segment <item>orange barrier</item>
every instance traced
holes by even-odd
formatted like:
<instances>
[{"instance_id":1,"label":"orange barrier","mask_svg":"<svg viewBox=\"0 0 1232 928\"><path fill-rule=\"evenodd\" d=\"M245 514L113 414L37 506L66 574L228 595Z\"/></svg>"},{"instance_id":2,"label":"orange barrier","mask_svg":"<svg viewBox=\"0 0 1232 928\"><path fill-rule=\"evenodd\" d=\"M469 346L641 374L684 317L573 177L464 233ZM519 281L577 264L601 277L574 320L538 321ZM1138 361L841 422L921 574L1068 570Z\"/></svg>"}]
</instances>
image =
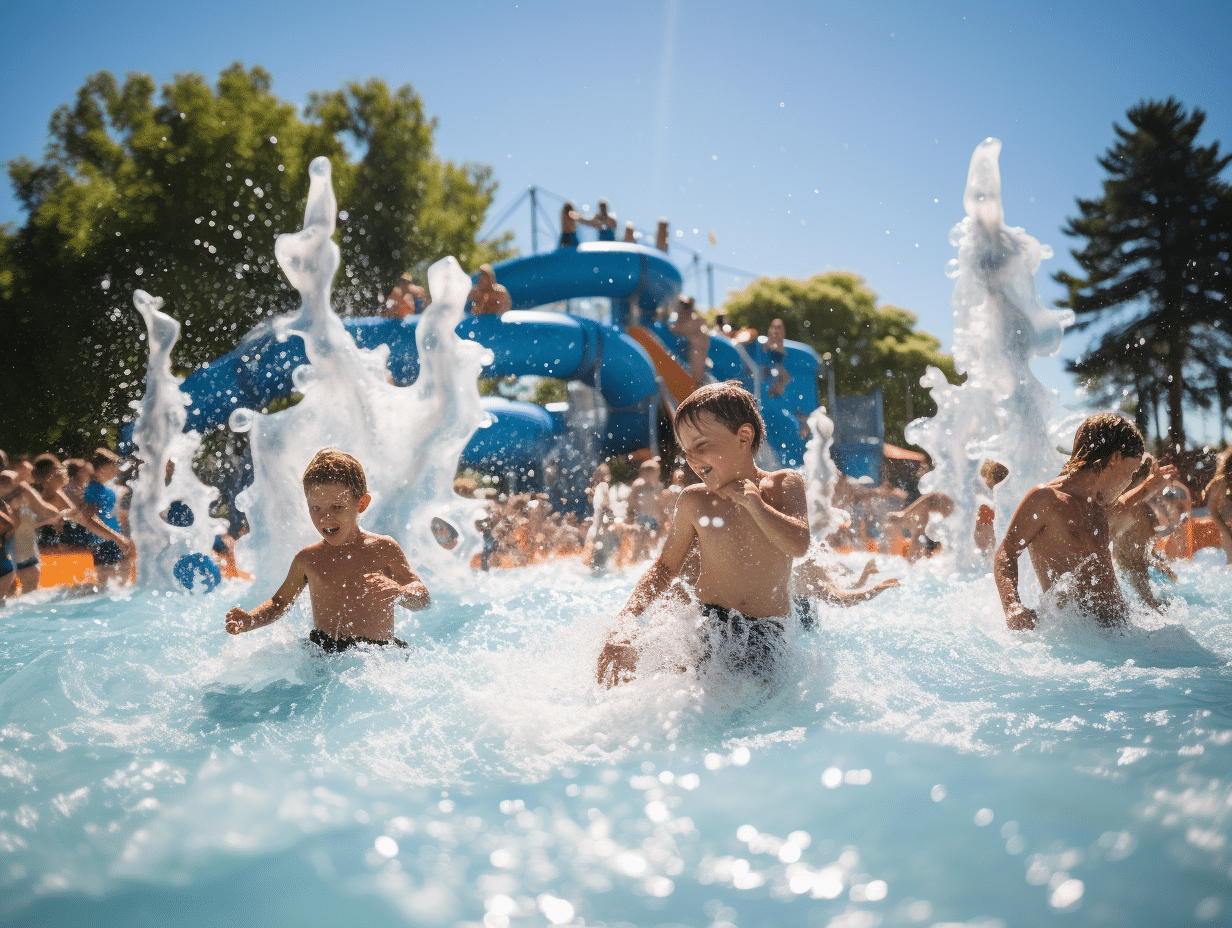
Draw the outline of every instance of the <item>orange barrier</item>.
<instances>
[{"instance_id":1,"label":"orange barrier","mask_svg":"<svg viewBox=\"0 0 1232 928\"><path fill-rule=\"evenodd\" d=\"M654 365L656 372L661 376L674 404L678 404L695 390L696 386L691 376L666 350L655 335L647 329L636 326L629 326L625 331L647 351Z\"/></svg>"},{"instance_id":2,"label":"orange barrier","mask_svg":"<svg viewBox=\"0 0 1232 928\"><path fill-rule=\"evenodd\" d=\"M1190 559L1195 551L1205 547L1221 547L1222 541L1218 525L1209 517L1195 517L1188 520L1183 527L1156 541L1156 550L1160 550L1173 559Z\"/></svg>"},{"instance_id":3,"label":"orange barrier","mask_svg":"<svg viewBox=\"0 0 1232 928\"><path fill-rule=\"evenodd\" d=\"M39 588L76 585L88 583L92 584L97 583L97 576L94 569L93 555L87 549L71 548L57 548L40 552L40 571Z\"/></svg>"}]
</instances>

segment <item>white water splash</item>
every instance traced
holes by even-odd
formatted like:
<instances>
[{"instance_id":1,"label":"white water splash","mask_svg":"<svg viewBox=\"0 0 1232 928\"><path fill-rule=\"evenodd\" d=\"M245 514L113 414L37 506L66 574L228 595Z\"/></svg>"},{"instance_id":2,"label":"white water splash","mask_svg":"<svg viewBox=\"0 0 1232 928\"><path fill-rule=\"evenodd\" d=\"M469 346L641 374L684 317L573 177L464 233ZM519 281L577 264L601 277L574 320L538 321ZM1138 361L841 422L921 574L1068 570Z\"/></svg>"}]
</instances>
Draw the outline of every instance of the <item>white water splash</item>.
<instances>
[{"instance_id":1,"label":"white water splash","mask_svg":"<svg viewBox=\"0 0 1232 928\"><path fill-rule=\"evenodd\" d=\"M1011 474L995 491L998 535L1002 534L1016 506L1032 487L1055 477L1065 459L1055 451L1056 438L1047 425L1052 395L1029 370L1031 360L1058 352L1064 328L1073 322L1073 312L1047 309L1036 294L1034 280L1042 259L1052 257L1053 250L1019 228L1009 228L1004 221L998 160L1002 143L990 137L978 145L972 156L964 198L967 216L951 230L950 240L959 250L946 272L957 280L952 300L955 311L954 348L955 368L968 377L962 386L951 386L937 368L930 368L920 383L929 389L939 409L934 418L917 420L907 427L907 440L928 449L936 468L921 480L921 490L946 492L956 504L950 517L932 522L929 535L943 543L954 568L963 571L984 569L984 562L973 541L973 530L979 505L994 502L978 471L987 457L1007 465Z\"/></svg>"},{"instance_id":2,"label":"white water splash","mask_svg":"<svg viewBox=\"0 0 1232 928\"><path fill-rule=\"evenodd\" d=\"M839 471L830 454L833 441L834 425L823 407L817 407L809 416L807 421L811 435L807 443L803 463L810 533L813 538L825 538L848 522L850 517L846 510L832 508L832 500Z\"/></svg>"},{"instance_id":3,"label":"white water splash","mask_svg":"<svg viewBox=\"0 0 1232 928\"><path fill-rule=\"evenodd\" d=\"M310 188L302 232L278 236L274 250L281 268L303 297L300 311L273 323L278 338L302 337L309 362L293 371L293 382L304 398L295 406L267 416L237 409L229 419L232 430L249 431L255 482L237 498L239 507L247 513L252 532L238 548L241 559L257 576L252 595L263 599L278 585L295 553L318 537L309 520L300 478L315 452L331 444L355 456L363 464L373 501L360 522L366 529L397 538L415 569L433 576L462 577L481 541L473 522L482 515L482 503L457 497L451 488L460 453L483 418L476 381L489 353L480 345L459 339L453 331L463 313L471 281L452 257L438 261L427 272L432 301L420 319L416 334L421 364L419 379L408 388L391 385L387 371L388 347L360 349L330 306L331 282L341 260L333 239L336 209L329 160L320 156L310 166ZM434 540L430 523L435 516L447 520L461 535L458 545L447 553Z\"/></svg>"},{"instance_id":4,"label":"white water splash","mask_svg":"<svg viewBox=\"0 0 1232 928\"><path fill-rule=\"evenodd\" d=\"M183 380L170 372L170 353L180 334L180 323L160 310L165 301L140 289L134 292L134 304L146 324L149 352L145 393L141 401L133 404L139 413L132 436L143 466L132 488L133 496L130 508L130 534L137 547L136 584L155 590L183 590L182 584L175 578L174 567L182 556L210 551L214 536L226 531L226 521L207 517L209 508L217 498L217 491L203 484L193 472L192 461L201 443L197 431L183 431L191 398L179 388ZM176 500L192 509L194 520L190 526L171 525L160 516ZM177 465L169 483L165 477L169 460Z\"/></svg>"}]
</instances>

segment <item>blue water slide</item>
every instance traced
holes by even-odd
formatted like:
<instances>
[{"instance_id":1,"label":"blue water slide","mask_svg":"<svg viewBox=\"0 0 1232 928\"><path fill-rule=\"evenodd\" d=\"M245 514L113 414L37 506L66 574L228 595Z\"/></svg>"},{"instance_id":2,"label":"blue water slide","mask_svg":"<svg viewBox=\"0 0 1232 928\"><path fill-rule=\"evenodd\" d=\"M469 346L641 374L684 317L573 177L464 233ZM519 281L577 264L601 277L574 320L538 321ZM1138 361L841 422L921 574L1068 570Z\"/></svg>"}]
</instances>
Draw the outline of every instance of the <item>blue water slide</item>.
<instances>
[{"instance_id":1,"label":"blue water slide","mask_svg":"<svg viewBox=\"0 0 1232 928\"><path fill-rule=\"evenodd\" d=\"M766 350L764 340L760 338L743 343L741 347L757 371L760 382L760 400L766 427L766 441L782 467L798 467L802 465L808 435L802 435L802 421L819 405L817 382L820 359L816 351L806 344L790 340L784 340L784 358L780 363ZM783 393L776 397L770 396L769 389L776 378L779 363L786 368L789 378ZM752 372L741 358L741 378L748 389L753 390Z\"/></svg>"},{"instance_id":2,"label":"blue water slide","mask_svg":"<svg viewBox=\"0 0 1232 928\"><path fill-rule=\"evenodd\" d=\"M605 297L625 305L636 304L642 316L654 314L660 305L674 301L681 291L683 282L680 272L662 252L640 245L618 242L588 242L577 246L510 260L492 265L497 281L509 290L513 309L527 309L566 299L585 297ZM636 318L622 320L614 305L615 322L638 322Z\"/></svg>"}]
</instances>

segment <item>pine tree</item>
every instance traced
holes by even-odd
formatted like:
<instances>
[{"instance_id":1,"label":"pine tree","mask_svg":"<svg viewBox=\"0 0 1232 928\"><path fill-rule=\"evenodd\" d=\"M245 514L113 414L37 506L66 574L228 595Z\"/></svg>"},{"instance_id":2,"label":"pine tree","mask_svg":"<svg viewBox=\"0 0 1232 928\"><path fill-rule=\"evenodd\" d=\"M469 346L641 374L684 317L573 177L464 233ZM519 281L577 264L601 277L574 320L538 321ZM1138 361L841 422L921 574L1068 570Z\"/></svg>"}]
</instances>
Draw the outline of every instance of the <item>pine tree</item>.
<instances>
[{"instance_id":1,"label":"pine tree","mask_svg":"<svg viewBox=\"0 0 1232 928\"><path fill-rule=\"evenodd\" d=\"M1063 232L1087 240L1084 248L1070 252L1086 274L1083 279L1061 271L1054 278L1069 289L1068 299L1057 302L1076 311L1079 330L1101 321L1112 323L1095 346L1068 367L1089 383L1135 391L1130 404L1138 407L1140 425L1144 424L1146 404L1162 394L1168 410L1168 444L1176 449L1185 446L1184 406L1209 406L1223 381L1219 374L1232 346L1232 319L1228 299L1232 221L1232 188L1219 177L1232 155L1220 155L1218 141L1204 148L1195 142L1206 116L1198 107L1189 114L1181 103L1171 97L1166 102L1144 101L1128 110L1129 129L1113 124L1118 140L1098 161L1108 173L1100 199L1077 199L1080 216L1069 220Z\"/></svg>"}]
</instances>

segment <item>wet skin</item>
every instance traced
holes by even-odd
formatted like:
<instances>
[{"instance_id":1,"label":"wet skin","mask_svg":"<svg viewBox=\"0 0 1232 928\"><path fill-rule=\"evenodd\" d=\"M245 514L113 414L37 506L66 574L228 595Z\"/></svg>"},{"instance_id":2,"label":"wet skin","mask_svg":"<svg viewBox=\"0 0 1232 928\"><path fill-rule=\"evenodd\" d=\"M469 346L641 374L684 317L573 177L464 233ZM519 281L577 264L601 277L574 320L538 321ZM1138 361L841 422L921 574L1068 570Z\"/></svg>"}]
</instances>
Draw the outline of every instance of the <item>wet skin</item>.
<instances>
[{"instance_id":1,"label":"wet skin","mask_svg":"<svg viewBox=\"0 0 1232 928\"><path fill-rule=\"evenodd\" d=\"M267 625L279 619L306 585L309 589L315 627L334 638L354 636L386 641L394 635L394 608L398 603L411 610L425 609L431 602L426 587L411 569L396 540L361 530L357 519L370 503L370 495L356 497L351 489L341 484L323 483L310 486L306 493L310 517L322 540L299 551L285 580L274 596L250 613L236 606L227 614L226 631L237 635Z\"/></svg>"}]
</instances>

